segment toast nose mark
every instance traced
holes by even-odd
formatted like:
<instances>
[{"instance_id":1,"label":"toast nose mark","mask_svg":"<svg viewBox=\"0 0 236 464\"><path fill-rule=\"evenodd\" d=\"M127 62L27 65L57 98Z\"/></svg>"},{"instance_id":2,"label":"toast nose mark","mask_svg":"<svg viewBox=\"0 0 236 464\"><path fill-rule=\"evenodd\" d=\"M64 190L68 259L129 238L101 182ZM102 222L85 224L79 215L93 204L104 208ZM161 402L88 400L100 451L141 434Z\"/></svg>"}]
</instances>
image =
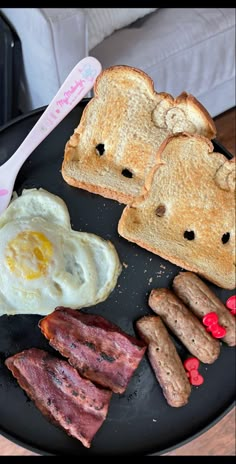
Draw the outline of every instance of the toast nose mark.
<instances>
[{"instance_id":1,"label":"toast nose mark","mask_svg":"<svg viewBox=\"0 0 236 464\"><path fill-rule=\"evenodd\" d=\"M105 151L105 147L103 143L99 143L96 147L97 154L100 156L101 156L103 155Z\"/></svg>"},{"instance_id":2,"label":"toast nose mark","mask_svg":"<svg viewBox=\"0 0 236 464\"><path fill-rule=\"evenodd\" d=\"M163 217L165 213L166 210L165 205L161 204L156 208L156 211L155 212L158 217Z\"/></svg>"},{"instance_id":3,"label":"toast nose mark","mask_svg":"<svg viewBox=\"0 0 236 464\"><path fill-rule=\"evenodd\" d=\"M191 241L192 240L194 240L195 236L195 235L194 231L190 231L186 230L184 233L184 238Z\"/></svg>"},{"instance_id":4,"label":"toast nose mark","mask_svg":"<svg viewBox=\"0 0 236 464\"><path fill-rule=\"evenodd\" d=\"M127 169L123 169L122 172L122 174L124 177L131 178L133 177L133 173Z\"/></svg>"},{"instance_id":5,"label":"toast nose mark","mask_svg":"<svg viewBox=\"0 0 236 464\"><path fill-rule=\"evenodd\" d=\"M228 232L224 234L223 235L221 239L223 244L225 244L229 241L230 237L230 233Z\"/></svg>"}]
</instances>

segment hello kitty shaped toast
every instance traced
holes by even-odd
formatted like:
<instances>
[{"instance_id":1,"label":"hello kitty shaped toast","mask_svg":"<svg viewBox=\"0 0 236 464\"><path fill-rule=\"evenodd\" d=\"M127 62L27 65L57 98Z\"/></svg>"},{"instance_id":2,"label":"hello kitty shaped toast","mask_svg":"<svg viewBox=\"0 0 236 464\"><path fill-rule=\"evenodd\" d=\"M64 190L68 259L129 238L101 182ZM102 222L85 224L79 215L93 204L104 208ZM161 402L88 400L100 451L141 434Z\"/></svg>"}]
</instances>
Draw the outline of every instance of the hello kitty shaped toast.
<instances>
[{"instance_id":1,"label":"hello kitty shaped toast","mask_svg":"<svg viewBox=\"0 0 236 464\"><path fill-rule=\"evenodd\" d=\"M118 233L126 239L186 269L197 273L220 287L231 289L235 288L235 159L227 160L224 155L214 152L212 143L205 137L183 133L168 138L162 145L157 155L157 160L156 164L146 181L143 195L138 198L124 209L118 225Z\"/></svg>"},{"instance_id":2,"label":"hello kitty shaped toast","mask_svg":"<svg viewBox=\"0 0 236 464\"><path fill-rule=\"evenodd\" d=\"M66 145L62 167L62 174L65 181L71 185L114 199L122 203L128 203L141 194L145 179L155 162L156 154L161 144L167 136L183 131L201 134L212 140L216 132L214 123L209 114L201 104L192 96L184 92L175 99L167 93L157 93L154 89L152 80L148 75L137 69L127 66L114 66L103 71L97 79L94 88L95 95L84 109L80 123Z\"/></svg>"}]
</instances>

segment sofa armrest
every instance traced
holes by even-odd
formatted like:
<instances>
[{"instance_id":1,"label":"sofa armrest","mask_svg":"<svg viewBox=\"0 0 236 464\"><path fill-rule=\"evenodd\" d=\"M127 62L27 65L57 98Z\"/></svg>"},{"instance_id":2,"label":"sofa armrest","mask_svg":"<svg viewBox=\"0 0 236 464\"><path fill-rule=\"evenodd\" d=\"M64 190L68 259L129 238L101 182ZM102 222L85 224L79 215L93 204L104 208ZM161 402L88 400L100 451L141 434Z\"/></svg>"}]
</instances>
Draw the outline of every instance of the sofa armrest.
<instances>
[{"instance_id":1,"label":"sofa armrest","mask_svg":"<svg viewBox=\"0 0 236 464\"><path fill-rule=\"evenodd\" d=\"M24 111L47 105L55 95L60 86L66 77L79 60L88 55L87 38L87 27L86 16L82 10L78 8L2 8L1 10L16 31L21 41L22 49L24 75L22 81L21 98Z\"/></svg>"}]
</instances>

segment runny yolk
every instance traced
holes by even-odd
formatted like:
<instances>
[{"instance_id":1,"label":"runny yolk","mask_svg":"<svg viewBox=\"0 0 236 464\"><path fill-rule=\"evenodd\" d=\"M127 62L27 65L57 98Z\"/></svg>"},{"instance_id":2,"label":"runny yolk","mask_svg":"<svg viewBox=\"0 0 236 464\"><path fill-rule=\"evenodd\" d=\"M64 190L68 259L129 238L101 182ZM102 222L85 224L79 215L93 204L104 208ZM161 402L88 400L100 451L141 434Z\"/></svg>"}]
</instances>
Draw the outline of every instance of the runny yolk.
<instances>
[{"instance_id":1,"label":"runny yolk","mask_svg":"<svg viewBox=\"0 0 236 464\"><path fill-rule=\"evenodd\" d=\"M53 248L52 244L43 233L35 231L23 231L18 233L16 237L10 241L9 240L5 255L6 263L10 271L18 277L28 280L36 279L47 274L47 270L53 254Z\"/></svg>"}]
</instances>

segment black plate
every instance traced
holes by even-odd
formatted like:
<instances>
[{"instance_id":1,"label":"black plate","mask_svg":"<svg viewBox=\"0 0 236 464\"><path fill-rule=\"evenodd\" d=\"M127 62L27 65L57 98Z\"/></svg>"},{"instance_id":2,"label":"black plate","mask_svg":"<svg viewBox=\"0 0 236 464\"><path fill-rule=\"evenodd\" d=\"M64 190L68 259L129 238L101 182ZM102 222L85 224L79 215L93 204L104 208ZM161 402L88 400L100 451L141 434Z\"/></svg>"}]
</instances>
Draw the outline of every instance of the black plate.
<instances>
[{"instance_id":1,"label":"black plate","mask_svg":"<svg viewBox=\"0 0 236 464\"><path fill-rule=\"evenodd\" d=\"M211 426L225 414L233 405L235 394L235 350L223 345L219 359L212 365L201 365L200 371L206 380L200 388L193 387L189 404L182 408L171 408L166 402L146 358L141 363L130 382L125 394L113 396L107 418L95 437L89 450L84 448L79 442L49 423L41 414L19 386L3 363L7 357L32 346L52 351L37 326L38 316L25 315L10 317L4 316L0 318L0 426L2 434L20 444L42 454L71 455L140 455L156 453L161 454L172 448L179 446ZM170 263L119 237L117 233L117 223L124 206L114 201L71 187L64 182L60 172L65 144L79 121L87 100L83 100L35 151L23 166L17 178L15 189L20 194L23 188L42 187L64 199L69 209L73 229L92 232L112 241L115 246L124 265L118 284L115 289L106 301L88 309L88 312L100 314L118 325L130 334L134 334L133 322L150 311L147 304L147 297L152 287L168 287L180 269ZM0 165L11 156L44 111L38 110L14 121L0 131ZM209 284L223 302L235 292L223 290ZM183 346L175 340L180 355L183 359L188 355ZM227 154L223 147L215 144L218 150Z\"/></svg>"}]
</instances>

